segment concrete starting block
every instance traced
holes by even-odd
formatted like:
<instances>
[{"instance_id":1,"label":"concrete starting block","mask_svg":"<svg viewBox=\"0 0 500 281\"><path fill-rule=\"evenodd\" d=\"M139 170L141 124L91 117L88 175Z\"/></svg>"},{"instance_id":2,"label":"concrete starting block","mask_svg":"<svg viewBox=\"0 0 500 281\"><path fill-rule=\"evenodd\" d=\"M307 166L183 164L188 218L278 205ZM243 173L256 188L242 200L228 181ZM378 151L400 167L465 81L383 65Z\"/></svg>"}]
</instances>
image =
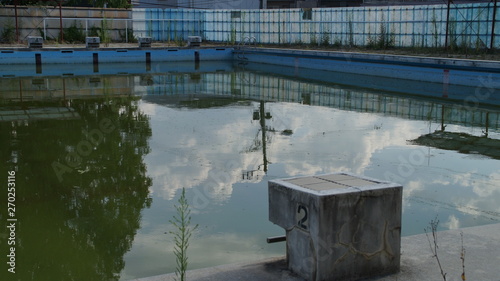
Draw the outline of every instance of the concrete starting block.
<instances>
[{"instance_id":1,"label":"concrete starting block","mask_svg":"<svg viewBox=\"0 0 500 281\"><path fill-rule=\"evenodd\" d=\"M400 266L401 222L402 200L402 186L373 179L345 173L332 174L275 180L269 181L269 220L285 229L288 268L307 280L355 280L399 272Z\"/></svg>"},{"instance_id":2,"label":"concrete starting block","mask_svg":"<svg viewBox=\"0 0 500 281\"><path fill-rule=\"evenodd\" d=\"M202 40L201 36L188 36L188 47L200 47L201 45Z\"/></svg>"},{"instance_id":3,"label":"concrete starting block","mask_svg":"<svg viewBox=\"0 0 500 281\"><path fill-rule=\"evenodd\" d=\"M98 37L86 37L86 48L99 48L100 46L100 38Z\"/></svg>"},{"instance_id":4,"label":"concrete starting block","mask_svg":"<svg viewBox=\"0 0 500 281\"><path fill-rule=\"evenodd\" d=\"M139 48L150 48L152 43L152 38L150 37L140 37L138 38Z\"/></svg>"},{"instance_id":5,"label":"concrete starting block","mask_svg":"<svg viewBox=\"0 0 500 281\"><path fill-rule=\"evenodd\" d=\"M27 39L28 44L28 48L43 48L43 38L38 36L28 36Z\"/></svg>"}]
</instances>

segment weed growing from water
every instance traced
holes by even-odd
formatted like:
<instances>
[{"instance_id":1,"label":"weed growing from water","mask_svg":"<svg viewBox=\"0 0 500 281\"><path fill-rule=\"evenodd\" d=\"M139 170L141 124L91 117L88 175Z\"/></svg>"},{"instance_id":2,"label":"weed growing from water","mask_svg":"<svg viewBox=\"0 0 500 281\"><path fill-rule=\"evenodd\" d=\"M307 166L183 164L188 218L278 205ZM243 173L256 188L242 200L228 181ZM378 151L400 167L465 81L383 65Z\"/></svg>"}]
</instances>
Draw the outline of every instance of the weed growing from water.
<instances>
[{"instance_id":1,"label":"weed growing from water","mask_svg":"<svg viewBox=\"0 0 500 281\"><path fill-rule=\"evenodd\" d=\"M424 229L426 234L433 256L436 260L438 264L439 270L440 268L440 273L444 281L448 280L447 279L447 273L443 269L438 254L438 243L437 230L439 221L436 217L433 221L432 219L428 228ZM465 250L463 242L463 232L461 232L461 247L460 258L462 266L461 280L464 281L466 280L465 269ZM432 236L432 242L431 240L428 231L430 231Z\"/></svg>"},{"instance_id":2,"label":"weed growing from water","mask_svg":"<svg viewBox=\"0 0 500 281\"><path fill-rule=\"evenodd\" d=\"M178 279L176 280L185 281L186 279L186 273L188 265L188 260L187 251L189 244L189 240L191 237L193 232L198 226L191 227L191 218L190 214L191 212L190 207L187 201L185 193L185 188L183 188L182 193L178 201L178 205L174 205L177 213L170 222L177 230L169 232L174 236L174 253L176 257L176 271L175 273Z\"/></svg>"},{"instance_id":3,"label":"weed growing from water","mask_svg":"<svg viewBox=\"0 0 500 281\"><path fill-rule=\"evenodd\" d=\"M431 251L438 264L442 278L443 278L444 281L448 280L446 278L447 273L445 273L442 267L438 254L437 228L438 228L439 221L437 218L428 223L430 224L428 228L424 229L428 240ZM431 236L432 234L433 241L431 241L428 231L430 230L431 232Z\"/></svg>"}]
</instances>

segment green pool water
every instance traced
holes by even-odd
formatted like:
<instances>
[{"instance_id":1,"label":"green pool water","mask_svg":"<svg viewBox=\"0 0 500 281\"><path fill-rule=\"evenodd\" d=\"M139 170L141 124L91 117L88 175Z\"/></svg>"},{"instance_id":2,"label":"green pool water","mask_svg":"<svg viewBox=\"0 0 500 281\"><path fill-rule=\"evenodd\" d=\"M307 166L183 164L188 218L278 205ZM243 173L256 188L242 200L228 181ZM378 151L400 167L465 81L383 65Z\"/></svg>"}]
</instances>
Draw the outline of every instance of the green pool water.
<instances>
[{"instance_id":1,"label":"green pool water","mask_svg":"<svg viewBox=\"0 0 500 281\"><path fill-rule=\"evenodd\" d=\"M4 226L0 232L1 280L125 280L173 272L175 267L171 218L175 215L175 206L183 187L191 207L192 224L199 224L191 239L188 255L190 269L285 255L285 243L266 244L266 237L284 234L284 230L268 221L267 180L344 171L399 183L404 185L402 235L422 234L431 220L438 219L441 230L497 223L500 219L500 109L496 107L473 107L441 100L410 97L404 88L391 92L353 85L314 81L266 72L264 65L259 72L225 65L204 71L193 66L191 70L124 74L9 78L0 80L2 87L0 115L1 177L4 187L1 197L0 220L8 226L8 171L15 171L15 274L8 272L9 238L11 232Z\"/></svg>"}]
</instances>

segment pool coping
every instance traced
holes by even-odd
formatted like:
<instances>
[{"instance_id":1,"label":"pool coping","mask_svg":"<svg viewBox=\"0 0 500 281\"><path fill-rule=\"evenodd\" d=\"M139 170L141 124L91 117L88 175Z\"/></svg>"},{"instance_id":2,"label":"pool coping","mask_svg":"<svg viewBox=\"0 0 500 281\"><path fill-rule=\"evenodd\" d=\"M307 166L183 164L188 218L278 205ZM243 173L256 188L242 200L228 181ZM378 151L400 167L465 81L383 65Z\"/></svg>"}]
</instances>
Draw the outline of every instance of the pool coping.
<instances>
[{"instance_id":1,"label":"pool coping","mask_svg":"<svg viewBox=\"0 0 500 281\"><path fill-rule=\"evenodd\" d=\"M500 61L480 60L473 59L453 58L431 57L408 55L382 54L374 53L351 52L335 51L309 50L266 48L245 47L235 49L234 53L238 55L258 54L287 57L324 59L340 61L355 62L363 62L381 64L388 64L397 65L447 69L487 72L500 73Z\"/></svg>"},{"instance_id":2,"label":"pool coping","mask_svg":"<svg viewBox=\"0 0 500 281\"><path fill-rule=\"evenodd\" d=\"M71 51L76 52L122 52L135 51L144 52L179 51L186 51L190 52L212 50L231 50L233 59L237 61L239 56L245 56L251 54L257 54L271 56L302 58L309 58L311 59L369 63L434 68L496 73L500 73L500 61L454 58L432 57L409 55L404 55L341 51L310 50L283 48L251 47L225 46L219 46L183 47L167 46L149 47L149 48L113 45L112 47L88 48L83 47L55 46L46 46L42 48L31 48L15 46L0 46L0 65L5 64L23 64L10 61L6 61L1 55L5 53L42 53L59 52L59 53ZM193 59L182 57L187 61ZM73 63L80 63L82 62L76 61ZM67 61L63 63L72 63Z\"/></svg>"}]
</instances>

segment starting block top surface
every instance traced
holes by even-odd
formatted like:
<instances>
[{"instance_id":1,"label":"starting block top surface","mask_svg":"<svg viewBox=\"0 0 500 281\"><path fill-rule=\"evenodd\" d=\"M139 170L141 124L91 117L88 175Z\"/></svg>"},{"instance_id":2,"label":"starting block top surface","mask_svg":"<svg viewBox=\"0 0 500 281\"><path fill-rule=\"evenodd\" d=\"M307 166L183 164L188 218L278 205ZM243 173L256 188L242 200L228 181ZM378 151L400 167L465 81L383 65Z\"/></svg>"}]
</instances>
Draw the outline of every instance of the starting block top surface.
<instances>
[{"instance_id":1,"label":"starting block top surface","mask_svg":"<svg viewBox=\"0 0 500 281\"><path fill-rule=\"evenodd\" d=\"M398 184L389 183L357 175L353 175L348 173L336 173L332 174L320 175L301 177L290 178L286 179L274 180L272 181L289 188L301 190L307 192L315 193L319 195L337 194L341 193L350 192L354 190L364 190L377 189L398 186Z\"/></svg>"}]
</instances>

